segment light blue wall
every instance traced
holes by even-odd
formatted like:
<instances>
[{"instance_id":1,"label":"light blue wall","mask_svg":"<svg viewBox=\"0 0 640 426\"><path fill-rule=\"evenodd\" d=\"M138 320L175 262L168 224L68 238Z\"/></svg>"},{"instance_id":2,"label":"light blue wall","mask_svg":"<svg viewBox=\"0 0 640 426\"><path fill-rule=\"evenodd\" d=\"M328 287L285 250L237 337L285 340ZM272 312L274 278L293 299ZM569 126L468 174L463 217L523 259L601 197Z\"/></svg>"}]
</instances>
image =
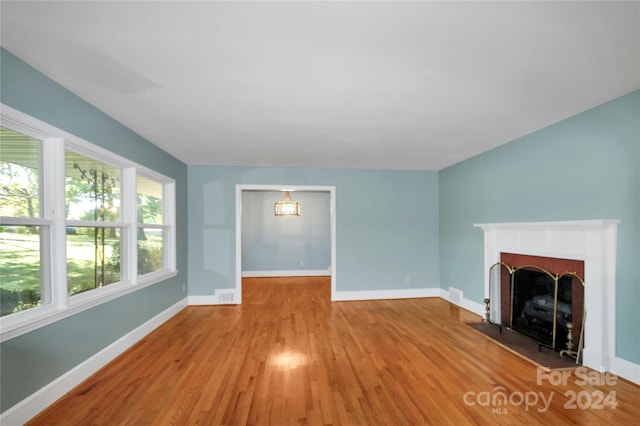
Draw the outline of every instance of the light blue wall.
<instances>
[{"instance_id":1,"label":"light blue wall","mask_svg":"<svg viewBox=\"0 0 640 426\"><path fill-rule=\"evenodd\" d=\"M189 291L191 295L212 295L215 289L235 288L235 184L336 186L336 285L338 291L373 290L428 288L438 287L438 172L329 169L225 167L206 166L189 166ZM409 284L405 284L404 276L409 277Z\"/></svg>"},{"instance_id":2,"label":"light blue wall","mask_svg":"<svg viewBox=\"0 0 640 426\"><path fill-rule=\"evenodd\" d=\"M177 277L137 291L37 330L2 343L0 350L1 392L2 398L0 410L4 411L87 359L186 296L182 291L183 284L187 283L187 167L183 164L46 77L3 49L0 52L0 64L1 102L9 106L170 177L176 180L177 210L177 267L180 272Z\"/></svg>"},{"instance_id":3,"label":"light blue wall","mask_svg":"<svg viewBox=\"0 0 640 426\"><path fill-rule=\"evenodd\" d=\"M282 200L285 193L278 191L242 191L242 271L286 271L305 270L328 271L331 262L330 197L329 192L307 192L297 191L291 193L292 199L300 204L301 215L297 217L276 217L274 213L274 203Z\"/></svg>"},{"instance_id":4,"label":"light blue wall","mask_svg":"<svg viewBox=\"0 0 640 426\"><path fill-rule=\"evenodd\" d=\"M475 223L602 219L622 219L618 234L616 305L617 323L617 355L634 363L640 363L640 241L640 90L575 116L440 172L440 270L442 287L454 286L463 290L466 297L479 303L483 300L483 284L486 273L483 269L483 231L471 225Z\"/></svg>"}]
</instances>

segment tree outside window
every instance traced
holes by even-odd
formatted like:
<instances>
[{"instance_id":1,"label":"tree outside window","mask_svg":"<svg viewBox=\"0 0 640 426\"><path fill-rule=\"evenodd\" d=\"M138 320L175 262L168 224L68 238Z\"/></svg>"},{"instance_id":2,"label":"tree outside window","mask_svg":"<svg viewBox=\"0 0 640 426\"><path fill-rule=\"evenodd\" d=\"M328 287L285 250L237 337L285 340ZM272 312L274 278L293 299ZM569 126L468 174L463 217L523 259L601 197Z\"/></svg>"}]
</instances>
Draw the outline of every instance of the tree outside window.
<instances>
[{"instance_id":1,"label":"tree outside window","mask_svg":"<svg viewBox=\"0 0 640 426\"><path fill-rule=\"evenodd\" d=\"M138 225L137 230L138 270L138 274L142 275L163 269L165 263L164 246L165 234L166 230L163 224L163 192L164 186L159 182L144 176L137 176L137 209Z\"/></svg>"},{"instance_id":2,"label":"tree outside window","mask_svg":"<svg viewBox=\"0 0 640 426\"><path fill-rule=\"evenodd\" d=\"M73 295L115 283L120 281L120 243L121 229L116 225L119 217L120 197L120 169L74 152L68 150L65 155L65 181L67 228L67 250L68 294Z\"/></svg>"},{"instance_id":3,"label":"tree outside window","mask_svg":"<svg viewBox=\"0 0 640 426\"><path fill-rule=\"evenodd\" d=\"M0 127L0 214L2 221L0 228L0 317L38 306L43 302L43 297L46 293L41 278L41 244L47 228L39 225L40 220L40 183L39 179L40 141L5 127Z\"/></svg>"}]
</instances>

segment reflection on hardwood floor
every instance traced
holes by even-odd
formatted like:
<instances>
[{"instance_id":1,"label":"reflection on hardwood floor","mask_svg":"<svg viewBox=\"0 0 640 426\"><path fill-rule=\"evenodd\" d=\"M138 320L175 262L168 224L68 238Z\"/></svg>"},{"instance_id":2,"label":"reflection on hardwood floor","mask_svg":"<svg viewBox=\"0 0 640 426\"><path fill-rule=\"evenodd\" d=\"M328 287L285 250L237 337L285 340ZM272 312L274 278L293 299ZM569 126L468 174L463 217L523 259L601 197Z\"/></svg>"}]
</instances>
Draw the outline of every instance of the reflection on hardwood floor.
<instances>
[{"instance_id":1,"label":"reflection on hardwood floor","mask_svg":"<svg viewBox=\"0 0 640 426\"><path fill-rule=\"evenodd\" d=\"M194 306L185 309L34 419L32 425L166 425L270 425L306 424L311 425L503 424L510 425L537 424L631 425L640 419L640 388L619 378L614 385L603 385L593 375L588 385L579 386L580 377L570 370L563 384L551 385L558 375L539 377L536 367L497 345L464 324L469 321L479 321L479 317L438 298L330 303L330 280L325 277L292 278L259 278L243 280L243 306Z\"/></svg>"}]
</instances>

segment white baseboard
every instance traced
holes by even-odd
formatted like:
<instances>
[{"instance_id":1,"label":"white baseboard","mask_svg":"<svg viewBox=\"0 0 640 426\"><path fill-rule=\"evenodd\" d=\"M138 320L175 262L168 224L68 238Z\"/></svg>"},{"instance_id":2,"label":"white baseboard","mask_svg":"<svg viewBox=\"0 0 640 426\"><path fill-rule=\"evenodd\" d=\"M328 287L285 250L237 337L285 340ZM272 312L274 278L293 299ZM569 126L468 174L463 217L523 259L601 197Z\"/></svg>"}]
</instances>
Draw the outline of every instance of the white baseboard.
<instances>
[{"instance_id":1,"label":"white baseboard","mask_svg":"<svg viewBox=\"0 0 640 426\"><path fill-rule=\"evenodd\" d=\"M215 305L219 304L217 295L197 295L193 296L188 296L188 305L190 306L211 305Z\"/></svg>"},{"instance_id":2,"label":"white baseboard","mask_svg":"<svg viewBox=\"0 0 640 426\"><path fill-rule=\"evenodd\" d=\"M347 301L370 300L393 299L418 298L433 297L440 297L440 288L423 288L421 289L408 289L386 290L360 291L336 291L334 294L334 301Z\"/></svg>"},{"instance_id":3,"label":"white baseboard","mask_svg":"<svg viewBox=\"0 0 640 426\"><path fill-rule=\"evenodd\" d=\"M330 268L325 270L281 270L259 271L242 271L242 277L278 277L301 276L330 276L331 274Z\"/></svg>"},{"instance_id":4,"label":"white baseboard","mask_svg":"<svg viewBox=\"0 0 640 426\"><path fill-rule=\"evenodd\" d=\"M450 290L444 289L440 289L442 293L440 297L460 307L476 314L484 318L485 312L485 305L473 301L465 298L462 290L455 289L450 287ZM451 293L456 292L455 297ZM451 300L455 298L455 301Z\"/></svg>"},{"instance_id":5,"label":"white baseboard","mask_svg":"<svg viewBox=\"0 0 640 426\"><path fill-rule=\"evenodd\" d=\"M68 392L78 385L147 335L179 312L187 306L187 299L185 298L162 312L97 353L4 412L0 416L0 424L10 426L23 425Z\"/></svg>"},{"instance_id":6,"label":"white baseboard","mask_svg":"<svg viewBox=\"0 0 640 426\"><path fill-rule=\"evenodd\" d=\"M614 357L613 362L612 368L612 372L618 376L630 381L640 386L640 365L631 362L618 357Z\"/></svg>"},{"instance_id":7,"label":"white baseboard","mask_svg":"<svg viewBox=\"0 0 640 426\"><path fill-rule=\"evenodd\" d=\"M196 295L187 297L189 306L214 305L220 305L239 304L241 303L240 292L236 289L216 289L213 295Z\"/></svg>"}]
</instances>

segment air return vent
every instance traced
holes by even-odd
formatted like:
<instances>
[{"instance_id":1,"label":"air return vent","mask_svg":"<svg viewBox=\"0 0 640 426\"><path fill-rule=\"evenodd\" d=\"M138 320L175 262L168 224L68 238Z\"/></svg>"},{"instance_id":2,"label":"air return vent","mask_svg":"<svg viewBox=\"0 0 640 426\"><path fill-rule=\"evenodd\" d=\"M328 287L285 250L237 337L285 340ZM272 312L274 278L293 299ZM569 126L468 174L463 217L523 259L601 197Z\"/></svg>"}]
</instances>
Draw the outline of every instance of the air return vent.
<instances>
[{"instance_id":1,"label":"air return vent","mask_svg":"<svg viewBox=\"0 0 640 426\"><path fill-rule=\"evenodd\" d=\"M457 289L452 287L449 287L449 301L457 305L461 305L462 301L463 294L462 290Z\"/></svg>"},{"instance_id":2,"label":"air return vent","mask_svg":"<svg viewBox=\"0 0 640 426\"><path fill-rule=\"evenodd\" d=\"M218 298L218 302L222 304L226 303L231 304L235 303L235 301L234 292L229 291L227 292L216 292Z\"/></svg>"}]
</instances>

